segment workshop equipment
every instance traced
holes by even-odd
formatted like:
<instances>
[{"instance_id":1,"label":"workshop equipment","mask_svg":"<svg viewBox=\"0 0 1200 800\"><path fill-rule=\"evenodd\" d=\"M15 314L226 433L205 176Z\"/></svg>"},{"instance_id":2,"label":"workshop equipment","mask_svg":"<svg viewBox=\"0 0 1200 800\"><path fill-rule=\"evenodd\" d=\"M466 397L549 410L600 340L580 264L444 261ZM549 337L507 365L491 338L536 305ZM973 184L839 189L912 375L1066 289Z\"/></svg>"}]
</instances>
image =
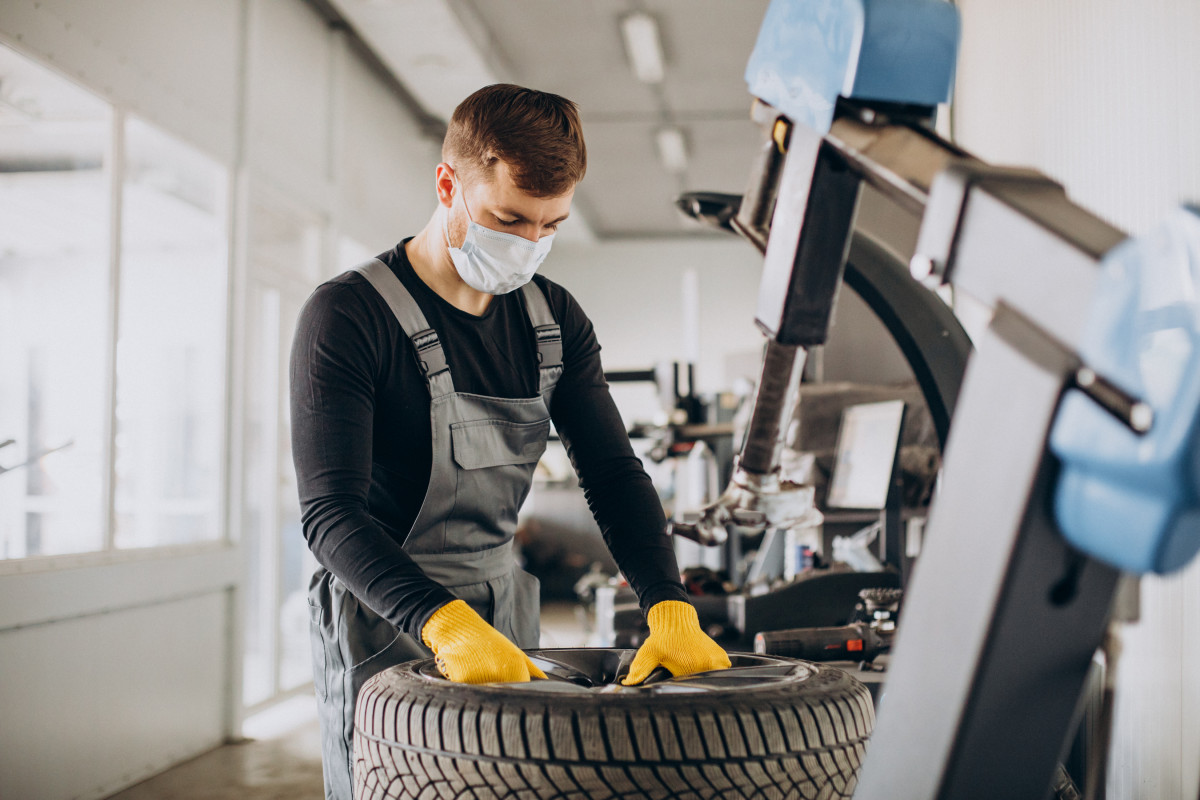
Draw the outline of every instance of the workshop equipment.
<instances>
[{"instance_id":1,"label":"workshop equipment","mask_svg":"<svg viewBox=\"0 0 1200 800\"><path fill-rule=\"evenodd\" d=\"M853 621L855 603L864 589L899 589L901 576L895 572L858 572L843 568L811 571L799 575L793 580L761 594L736 593L690 596L689 600L697 610L701 626L726 649L753 649L756 633L784 628L845 626ZM638 647L648 633L644 616L628 592L620 604L610 607L615 645L623 647ZM597 624L609 625L597 608Z\"/></svg>"},{"instance_id":2,"label":"workshop equipment","mask_svg":"<svg viewBox=\"0 0 1200 800\"><path fill-rule=\"evenodd\" d=\"M865 623L856 623L847 626L824 628L802 628L758 633L755 638L754 653L778 655L812 661L859 661L869 663L891 647L890 639L880 635Z\"/></svg>"},{"instance_id":3,"label":"workshop equipment","mask_svg":"<svg viewBox=\"0 0 1200 800\"><path fill-rule=\"evenodd\" d=\"M1200 232L1194 209L1180 212L1158 236L1115 250L1126 236L1068 198L1062 187L1039 172L986 165L934 134L931 125L937 105L949 100L958 36L958 12L943 0L773 0L746 73L758 120L770 131L739 213L729 224L757 245L766 233L766 257L756 320L769 339L752 420L730 488L687 534L700 541L720 541L725 526L785 526L800 510L789 504L789 488L773 479L779 428L807 348L822 343L844 269L862 183L921 222L912 275L933 289L947 283L994 310L990 324L977 341L957 403L943 463L943 479L926 531L920 565L906 589L905 620L890 657L886 697L855 796L861 800L880 798L1040 797L1048 793L1092 658L1104 636L1120 568L1137 571L1178 569L1200 549L1200 502L1195 463L1200 380L1195 357L1200 275ZM1139 286L1182 286L1179 293L1139 292Z\"/></svg>"},{"instance_id":4,"label":"workshop equipment","mask_svg":"<svg viewBox=\"0 0 1200 800\"><path fill-rule=\"evenodd\" d=\"M816 514L802 488L778 479L780 419L788 419L808 350L825 342L850 243L862 177L822 135L829 128L839 96L870 99L894 112L924 120L930 117L930 107L949 98L958 33L957 11L941 0L889 0L881 2L772 3L745 74L752 93L773 113L756 104L756 115L761 121L774 115L769 135L732 226L760 244L768 215L771 220L755 322L768 335L754 407L730 485L693 523L673 523L674 533L709 545L726 541L728 525L758 530L796 525Z\"/></svg>"},{"instance_id":5,"label":"workshop equipment","mask_svg":"<svg viewBox=\"0 0 1200 800\"><path fill-rule=\"evenodd\" d=\"M754 652L817 661L857 661L868 666L876 657L890 650L895 632L902 590L874 588L859 591L866 619L845 626L800 628L758 632L754 640Z\"/></svg>"}]
</instances>

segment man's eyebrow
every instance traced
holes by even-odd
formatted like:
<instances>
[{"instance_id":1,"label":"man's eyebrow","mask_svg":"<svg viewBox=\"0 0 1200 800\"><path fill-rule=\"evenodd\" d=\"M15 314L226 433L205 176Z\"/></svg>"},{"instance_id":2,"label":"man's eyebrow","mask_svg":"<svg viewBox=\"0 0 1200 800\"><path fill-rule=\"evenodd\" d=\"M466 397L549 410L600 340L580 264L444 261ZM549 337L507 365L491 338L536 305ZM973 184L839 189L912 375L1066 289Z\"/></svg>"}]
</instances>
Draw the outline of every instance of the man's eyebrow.
<instances>
[{"instance_id":1,"label":"man's eyebrow","mask_svg":"<svg viewBox=\"0 0 1200 800\"><path fill-rule=\"evenodd\" d=\"M504 208L500 208L496 210L497 214L513 218L517 221L524 222L528 222L528 219L518 212ZM569 216L569 212L547 224L555 225L565 221Z\"/></svg>"}]
</instances>

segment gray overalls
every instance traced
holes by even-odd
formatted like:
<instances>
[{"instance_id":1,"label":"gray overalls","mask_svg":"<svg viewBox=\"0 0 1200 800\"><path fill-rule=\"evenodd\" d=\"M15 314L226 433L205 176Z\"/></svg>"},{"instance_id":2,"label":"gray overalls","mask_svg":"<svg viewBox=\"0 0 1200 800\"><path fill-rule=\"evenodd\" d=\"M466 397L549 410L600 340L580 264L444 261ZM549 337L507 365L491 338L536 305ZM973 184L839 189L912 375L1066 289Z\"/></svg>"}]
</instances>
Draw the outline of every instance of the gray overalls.
<instances>
[{"instance_id":1,"label":"gray overalls","mask_svg":"<svg viewBox=\"0 0 1200 800\"><path fill-rule=\"evenodd\" d=\"M427 575L473 607L486 620L523 650L537 647L540 641L538 580L516 566L511 549L519 509L529 491L535 466L545 449L550 426L549 399L562 370L561 334L542 292L530 282L522 288L526 310L536 335L540 394L534 398L506 399L456 392L440 341L408 291L386 265L376 259L355 267L384 298L414 346L431 394L432 463L427 494L402 547ZM378 672L405 661L432 656L428 649L359 602L336 576L319 567L309 587L315 686L320 712L326 797L330 800L352 800L352 746L354 702L363 683Z\"/></svg>"}]
</instances>

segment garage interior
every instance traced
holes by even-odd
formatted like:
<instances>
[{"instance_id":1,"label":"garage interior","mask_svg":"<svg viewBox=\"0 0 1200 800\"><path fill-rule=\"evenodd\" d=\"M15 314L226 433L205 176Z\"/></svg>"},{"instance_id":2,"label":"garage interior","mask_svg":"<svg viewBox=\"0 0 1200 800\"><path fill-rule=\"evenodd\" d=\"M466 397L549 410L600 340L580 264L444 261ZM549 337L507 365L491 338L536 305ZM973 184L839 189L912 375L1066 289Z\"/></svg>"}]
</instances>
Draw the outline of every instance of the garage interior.
<instances>
[{"instance_id":1,"label":"garage interior","mask_svg":"<svg viewBox=\"0 0 1200 800\"><path fill-rule=\"evenodd\" d=\"M1009 557L999 536L930 557L921 628L890 673L898 588L909 590L940 498L947 540L1020 522L1028 487L978 484L964 494L951 476L1011 463L1046 439L999 421L1028 411L1031 432L1041 395L1057 407L1060 388L1003 380L960 435L963 473L941 470L970 357L997 319L969 285L966 267L937 286L909 275L925 243L920 210L865 180L849 232L845 283L831 309L827 340L799 343L808 351L783 412L779 466L813 511L787 525L706 525L752 424L766 341L761 290L772 256L729 229L739 199L755 184L771 117L756 106L747 64L773 5L769 0L6 0L0 5L0 797L6 800L323 797L311 658L307 584L317 563L304 544L291 451L286 374L296 316L314 287L413 234L427 222L445 122L459 101L479 87L512 82L567 96L579 104L591 163L542 273L571 291L595 325L613 397L677 534L678 563L706 630L729 649L828 660L868 686L877 708L862 788L920 786L944 759L933 739L950 729L965 749L976 745L966 724L896 699L910 720L892 722L880 700L968 662L956 643L979 643L978 685L1007 688L1006 671L1032 670L1058 688L1055 657L1068 646L1053 627L992 615L991 579L1019 596L1020 579L991 564ZM952 96L927 121L936 136L987 164L1035 169L1108 230L1148 242L1184 204L1200 202L1200 5L1182 0L962 0ZM1075 695L1050 692L1039 708L1067 708L1069 734L1058 752L1042 749L1084 792L1081 797L1192 800L1200 796L1200 565L1132 576L1096 592L1106 605L1115 595L1112 706L1106 706L1102 654ZM645 621L610 558L563 446L552 438L515 535L524 568L542 581L542 648L637 648ZM979 248L1000 263L1011 249L1014 296L1075 309L1084 289L1048 274L1025 279L1027 250L998 236ZM1119 388L1100 398L1128 415L1140 399ZM911 796L961 797L953 771L931 792ZM893 155L878 150L852 166L868 173ZM836 641L814 638L813 628L838 629Z\"/></svg>"}]
</instances>

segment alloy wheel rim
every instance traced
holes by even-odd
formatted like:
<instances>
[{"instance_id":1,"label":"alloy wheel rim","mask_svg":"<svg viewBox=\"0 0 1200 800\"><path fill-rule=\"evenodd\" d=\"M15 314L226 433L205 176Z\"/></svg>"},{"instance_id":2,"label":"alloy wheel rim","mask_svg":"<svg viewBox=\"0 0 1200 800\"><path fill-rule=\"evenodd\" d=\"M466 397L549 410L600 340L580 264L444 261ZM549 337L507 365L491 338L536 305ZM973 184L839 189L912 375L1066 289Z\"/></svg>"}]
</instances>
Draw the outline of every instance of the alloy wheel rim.
<instances>
[{"instance_id":1,"label":"alloy wheel rim","mask_svg":"<svg viewBox=\"0 0 1200 800\"><path fill-rule=\"evenodd\" d=\"M656 695L725 692L748 688L768 688L771 684L794 683L813 675L813 669L805 663L774 656L745 653L730 653L731 668L675 677L663 668L656 669L643 683L636 686L624 686L619 682L627 676L636 651L632 649L588 648L566 648L528 651L530 658L547 676L548 680L513 683L495 683L482 685L535 693ZM427 680L441 682L447 681L431 659L417 668L416 673Z\"/></svg>"}]
</instances>

